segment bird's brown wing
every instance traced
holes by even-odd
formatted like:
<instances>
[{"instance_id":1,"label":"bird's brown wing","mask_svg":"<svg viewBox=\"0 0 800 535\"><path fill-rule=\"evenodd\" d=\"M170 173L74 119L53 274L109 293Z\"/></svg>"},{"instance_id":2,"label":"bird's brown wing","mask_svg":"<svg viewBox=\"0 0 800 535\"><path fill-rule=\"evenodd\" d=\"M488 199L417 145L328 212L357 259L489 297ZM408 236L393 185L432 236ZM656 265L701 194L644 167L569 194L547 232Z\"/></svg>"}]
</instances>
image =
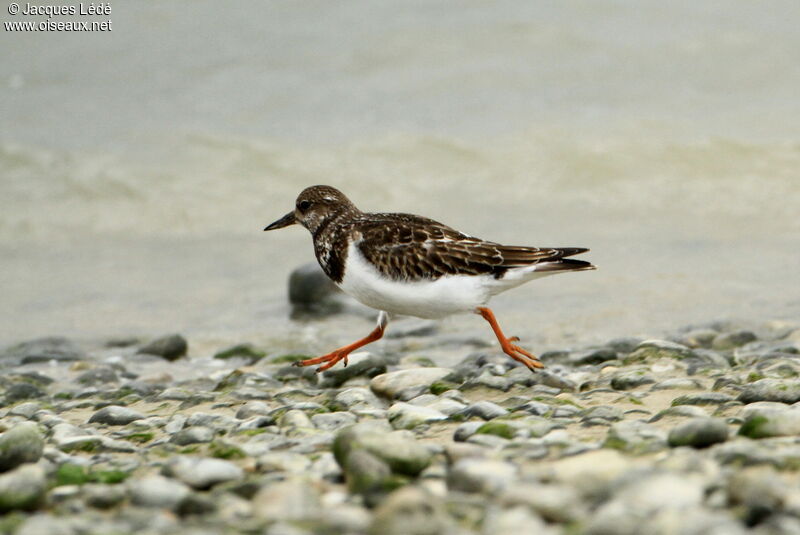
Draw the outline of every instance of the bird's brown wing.
<instances>
[{"instance_id":1,"label":"bird's brown wing","mask_svg":"<svg viewBox=\"0 0 800 535\"><path fill-rule=\"evenodd\" d=\"M501 279L508 269L542 263L558 263L560 259L587 251L582 248L545 248L506 246L466 235L436 221L408 214L365 214L369 218L358 223L361 236L358 246L362 255L384 275L395 280L412 280L437 279L446 275L472 275L489 274ZM563 268L550 270L587 269L588 262L569 260L563 262Z\"/></svg>"}]
</instances>

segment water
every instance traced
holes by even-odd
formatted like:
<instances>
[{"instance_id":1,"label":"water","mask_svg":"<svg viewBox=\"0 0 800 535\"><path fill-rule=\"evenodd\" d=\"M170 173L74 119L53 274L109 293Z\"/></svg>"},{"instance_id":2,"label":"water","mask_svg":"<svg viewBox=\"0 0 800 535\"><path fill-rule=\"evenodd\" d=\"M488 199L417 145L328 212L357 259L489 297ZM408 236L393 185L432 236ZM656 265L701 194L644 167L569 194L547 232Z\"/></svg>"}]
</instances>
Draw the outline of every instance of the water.
<instances>
[{"instance_id":1,"label":"water","mask_svg":"<svg viewBox=\"0 0 800 535\"><path fill-rule=\"evenodd\" d=\"M524 286L493 301L503 326L541 348L635 333L657 334L684 324L726 318L800 320L800 99L798 3L790 1L761 4L746 1L693 3L521 2L241 2L233 6L197 1L113 3L111 33L0 33L0 285L0 344L48 334L88 337L181 331L208 345L252 338L299 345L318 336L342 343L370 328L366 319L341 318L311 326L288 322L284 283L291 268L312 258L309 236L299 227L264 235L262 227L287 212L301 188L318 183L336 185L365 210L414 212L433 217L476 236L515 244L588 247L599 271L553 277ZM477 317L446 319L448 331L484 329Z\"/></svg>"}]
</instances>

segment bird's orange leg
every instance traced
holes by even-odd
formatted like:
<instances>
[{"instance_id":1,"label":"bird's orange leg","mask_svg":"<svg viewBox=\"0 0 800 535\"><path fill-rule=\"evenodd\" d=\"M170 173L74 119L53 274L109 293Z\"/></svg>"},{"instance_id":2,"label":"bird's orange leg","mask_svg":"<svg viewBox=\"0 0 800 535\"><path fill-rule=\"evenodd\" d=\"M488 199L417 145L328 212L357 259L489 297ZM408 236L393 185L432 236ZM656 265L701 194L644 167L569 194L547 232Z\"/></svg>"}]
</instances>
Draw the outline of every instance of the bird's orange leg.
<instances>
[{"instance_id":1,"label":"bird's orange leg","mask_svg":"<svg viewBox=\"0 0 800 535\"><path fill-rule=\"evenodd\" d=\"M316 369L316 372L322 372L332 367L341 360L344 360L344 365L347 366L347 358L350 353L362 347L379 339L383 336L388 320L388 315L382 312L379 316L377 327L367 336L353 343L335 350L325 355L318 357L295 362L292 365L302 367L321 363L325 363Z\"/></svg>"},{"instance_id":2,"label":"bird's orange leg","mask_svg":"<svg viewBox=\"0 0 800 535\"><path fill-rule=\"evenodd\" d=\"M538 368L544 368L544 366L535 355L511 343L520 340L516 337L506 338L501 329L492 311L486 307L478 307L475 311L479 314L488 322L496 335L503 351L513 359L523 364L533 371Z\"/></svg>"}]
</instances>

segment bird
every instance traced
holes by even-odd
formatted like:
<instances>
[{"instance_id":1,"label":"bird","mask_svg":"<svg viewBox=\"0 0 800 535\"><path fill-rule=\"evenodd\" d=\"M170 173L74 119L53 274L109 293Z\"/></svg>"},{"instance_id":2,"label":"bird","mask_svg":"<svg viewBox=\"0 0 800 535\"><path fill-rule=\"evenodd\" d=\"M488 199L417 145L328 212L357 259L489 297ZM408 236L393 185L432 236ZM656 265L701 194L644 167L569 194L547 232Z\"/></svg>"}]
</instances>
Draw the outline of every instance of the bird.
<instances>
[{"instance_id":1,"label":"bird","mask_svg":"<svg viewBox=\"0 0 800 535\"><path fill-rule=\"evenodd\" d=\"M296 361L295 366L320 365L316 372L326 371L342 360L346 366L350 353L383 337L391 315L401 314L430 319L436 319L459 313L477 313L488 322L505 354L533 371L544 367L538 357L514 343L520 341L518 337L505 335L488 303L493 296L537 278L565 272L593 270L597 267L587 261L569 258L590 250L582 247L535 247L503 245L468 235L432 219L406 213L369 213L360 211L346 195L332 186L316 185L304 189L298 196L293 210L263 229L270 231L298 224L306 228L312 235L315 255L323 271L340 289L360 302L379 311L375 328L364 338L319 357Z\"/></svg>"}]
</instances>

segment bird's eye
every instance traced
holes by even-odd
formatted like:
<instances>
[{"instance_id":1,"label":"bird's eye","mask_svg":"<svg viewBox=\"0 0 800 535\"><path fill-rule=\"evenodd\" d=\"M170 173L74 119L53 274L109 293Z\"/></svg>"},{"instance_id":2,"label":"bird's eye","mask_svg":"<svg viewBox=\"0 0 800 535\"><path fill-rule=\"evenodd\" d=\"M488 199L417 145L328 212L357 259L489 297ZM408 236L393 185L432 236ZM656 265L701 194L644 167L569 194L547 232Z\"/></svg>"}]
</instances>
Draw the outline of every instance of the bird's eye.
<instances>
[{"instance_id":1,"label":"bird's eye","mask_svg":"<svg viewBox=\"0 0 800 535\"><path fill-rule=\"evenodd\" d=\"M305 212L311 206L311 202L307 200L302 200L304 201L300 201L297 205L298 210L302 212Z\"/></svg>"}]
</instances>

